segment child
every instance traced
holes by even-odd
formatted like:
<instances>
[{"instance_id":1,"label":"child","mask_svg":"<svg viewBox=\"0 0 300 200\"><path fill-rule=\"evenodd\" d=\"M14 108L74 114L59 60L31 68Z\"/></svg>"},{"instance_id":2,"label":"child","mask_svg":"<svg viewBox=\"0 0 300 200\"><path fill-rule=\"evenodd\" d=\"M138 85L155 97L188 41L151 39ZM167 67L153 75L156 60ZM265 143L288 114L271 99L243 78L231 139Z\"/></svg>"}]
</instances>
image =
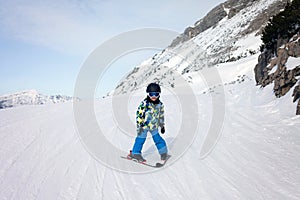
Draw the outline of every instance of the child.
<instances>
[{"instance_id":1,"label":"child","mask_svg":"<svg viewBox=\"0 0 300 200\"><path fill-rule=\"evenodd\" d=\"M163 135L165 133L164 122L164 107L163 103L159 100L161 89L159 85L155 83L150 83L147 87L146 92L148 93L146 98L140 104L136 113L137 129L137 136L132 150L128 156L129 158L137 160L139 162L143 162L147 161L142 157L141 151L144 143L146 141L147 133L150 132L160 155L161 155L161 160L166 160L168 156L168 151L165 140L161 137L158 131L159 127Z\"/></svg>"}]
</instances>

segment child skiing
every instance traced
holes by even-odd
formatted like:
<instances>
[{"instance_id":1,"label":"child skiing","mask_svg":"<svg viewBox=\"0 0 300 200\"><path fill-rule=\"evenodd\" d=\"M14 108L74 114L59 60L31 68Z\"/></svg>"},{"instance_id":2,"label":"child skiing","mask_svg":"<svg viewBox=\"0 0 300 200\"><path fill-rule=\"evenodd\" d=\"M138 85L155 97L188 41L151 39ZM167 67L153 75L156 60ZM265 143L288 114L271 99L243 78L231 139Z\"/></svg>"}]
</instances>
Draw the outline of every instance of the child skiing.
<instances>
[{"instance_id":1,"label":"child skiing","mask_svg":"<svg viewBox=\"0 0 300 200\"><path fill-rule=\"evenodd\" d=\"M160 128L161 135L165 133L164 122L164 107L163 103L159 100L161 89L159 85L155 83L151 83L147 86L146 93L147 91L147 96L140 104L136 113L137 131L137 136L132 150L128 156L128 158L133 159L139 162L147 162L142 156L141 152L143 145L146 141L147 133L150 132L160 155L162 161L166 161L168 158L168 151L165 140L159 135L158 129Z\"/></svg>"}]
</instances>

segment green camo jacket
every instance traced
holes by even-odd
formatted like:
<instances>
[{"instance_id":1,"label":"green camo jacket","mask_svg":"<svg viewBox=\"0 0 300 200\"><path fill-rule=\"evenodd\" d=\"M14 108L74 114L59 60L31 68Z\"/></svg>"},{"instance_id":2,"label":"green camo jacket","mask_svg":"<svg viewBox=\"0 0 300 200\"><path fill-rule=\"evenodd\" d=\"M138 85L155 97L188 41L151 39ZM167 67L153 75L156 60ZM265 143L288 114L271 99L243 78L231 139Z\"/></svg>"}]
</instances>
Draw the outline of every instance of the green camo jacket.
<instances>
[{"instance_id":1,"label":"green camo jacket","mask_svg":"<svg viewBox=\"0 0 300 200\"><path fill-rule=\"evenodd\" d=\"M159 127L165 126L164 125L164 107L163 103L159 100L153 103L147 97L146 99L142 101L137 110L136 115L137 128L138 132L141 126L143 129L147 129L150 131L157 129Z\"/></svg>"}]
</instances>

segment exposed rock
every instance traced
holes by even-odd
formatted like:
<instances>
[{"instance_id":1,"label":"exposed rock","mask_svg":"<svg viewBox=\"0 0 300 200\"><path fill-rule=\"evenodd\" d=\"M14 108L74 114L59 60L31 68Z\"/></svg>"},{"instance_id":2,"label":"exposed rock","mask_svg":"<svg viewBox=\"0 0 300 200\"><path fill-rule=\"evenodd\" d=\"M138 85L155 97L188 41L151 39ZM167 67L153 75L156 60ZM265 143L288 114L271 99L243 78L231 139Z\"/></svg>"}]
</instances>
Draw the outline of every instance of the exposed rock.
<instances>
[{"instance_id":1,"label":"exposed rock","mask_svg":"<svg viewBox=\"0 0 300 200\"><path fill-rule=\"evenodd\" d=\"M222 19L227 16L227 14L224 9L223 4L220 4L209 12L204 18L198 21L194 24L194 27L189 27L185 29L184 33L180 35L171 43L170 47L176 46L178 44L186 41L194 37L200 33L215 25Z\"/></svg>"},{"instance_id":2,"label":"exposed rock","mask_svg":"<svg viewBox=\"0 0 300 200\"><path fill-rule=\"evenodd\" d=\"M227 14L224 9L224 5L222 4L220 4L210 11L206 16L206 17L200 20L195 23L195 28L196 32L200 33L211 27L215 25L221 20L225 17L227 16Z\"/></svg>"},{"instance_id":3,"label":"exposed rock","mask_svg":"<svg viewBox=\"0 0 300 200\"><path fill-rule=\"evenodd\" d=\"M297 99L300 99L300 82L295 88L293 92L293 95L291 95L295 98L293 98L293 102L294 102L298 100L297 111L296 110L296 115L300 115L300 100Z\"/></svg>"},{"instance_id":4,"label":"exposed rock","mask_svg":"<svg viewBox=\"0 0 300 200\"><path fill-rule=\"evenodd\" d=\"M290 91L291 88L296 84L298 80L295 77L296 70L299 70L296 68L293 70L286 70L286 68L285 67L282 71L281 69L281 73L279 76L275 76L274 85L274 92L277 98L283 96Z\"/></svg>"},{"instance_id":5,"label":"exposed rock","mask_svg":"<svg viewBox=\"0 0 300 200\"><path fill-rule=\"evenodd\" d=\"M293 98L293 102L294 102L300 98L300 84L297 85L299 86L296 86L293 92L293 95L291 95L295 98Z\"/></svg>"},{"instance_id":6,"label":"exposed rock","mask_svg":"<svg viewBox=\"0 0 300 200\"><path fill-rule=\"evenodd\" d=\"M280 45L281 47L277 49L277 57L273 57L271 51L265 51L259 56L258 63L255 68L255 76L257 84L263 87L270 84L270 83L274 82L274 86L273 90L276 97L281 97L287 94L295 85L299 81L300 71L300 64L292 69L287 70L286 66L287 60L288 62L289 57L300 57L300 32L295 35L287 43L287 40L280 40L277 42L278 46ZM300 95L300 85L295 87L293 92L294 102L299 99ZM300 102L298 102L297 110L296 115L300 114ZM269 72L275 67L277 67L276 71L272 73Z\"/></svg>"},{"instance_id":7,"label":"exposed rock","mask_svg":"<svg viewBox=\"0 0 300 200\"><path fill-rule=\"evenodd\" d=\"M228 14L228 18L232 18L234 16L244 8L250 5L254 2L258 0L230 0L226 2L225 1L224 6L225 8L229 8L230 9Z\"/></svg>"},{"instance_id":8,"label":"exposed rock","mask_svg":"<svg viewBox=\"0 0 300 200\"><path fill-rule=\"evenodd\" d=\"M268 50L259 55L258 62L259 63L255 66L254 70L255 74L255 79L257 84L259 85L263 85L263 80L267 75L266 70L265 70L268 65L268 64L273 56L271 51Z\"/></svg>"},{"instance_id":9,"label":"exposed rock","mask_svg":"<svg viewBox=\"0 0 300 200\"><path fill-rule=\"evenodd\" d=\"M203 18L199 20L191 27L186 28L184 32L175 39L173 41L170 47L173 47L190 39L196 36L200 33L208 29L217 25L219 21L226 17L231 18L233 17L243 9L250 6L254 3L260 0L229 0L217 6L213 9ZM261 32L261 27L265 25L271 17L279 13L281 9L283 9L289 0L282 0L280 1L276 1L266 10L260 14L257 18L252 21L249 26L241 35L246 35L256 31L260 34Z\"/></svg>"},{"instance_id":10,"label":"exposed rock","mask_svg":"<svg viewBox=\"0 0 300 200\"><path fill-rule=\"evenodd\" d=\"M300 57L300 40L299 35L295 35L290 41L287 45L288 53L289 56L298 57Z\"/></svg>"},{"instance_id":11,"label":"exposed rock","mask_svg":"<svg viewBox=\"0 0 300 200\"><path fill-rule=\"evenodd\" d=\"M279 13L282 9L284 9L287 3L291 1L289 0L284 0L280 1L276 1L270 6L269 6L268 10L266 10L260 14L252 21L251 22L248 28L243 34L245 34L246 35L255 31L257 30L259 31L255 34L259 35L263 32L262 31L261 27L265 26L270 18L275 15Z\"/></svg>"}]
</instances>

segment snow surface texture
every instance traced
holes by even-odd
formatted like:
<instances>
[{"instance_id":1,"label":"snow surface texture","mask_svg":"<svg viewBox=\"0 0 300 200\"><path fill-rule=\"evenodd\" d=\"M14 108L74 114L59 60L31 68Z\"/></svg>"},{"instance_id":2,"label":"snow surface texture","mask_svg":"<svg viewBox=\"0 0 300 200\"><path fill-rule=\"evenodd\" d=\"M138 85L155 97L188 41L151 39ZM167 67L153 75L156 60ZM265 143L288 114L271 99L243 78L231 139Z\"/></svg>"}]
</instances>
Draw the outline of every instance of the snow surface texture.
<instances>
[{"instance_id":1,"label":"snow surface texture","mask_svg":"<svg viewBox=\"0 0 300 200\"><path fill-rule=\"evenodd\" d=\"M198 90L197 97L199 111L199 121L201 128L189 149L179 158L170 158L176 160L163 168L158 170L140 174L127 173L112 169L99 163L85 150L77 133L73 118L72 103L68 103L39 106L24 106L0 111L0 199L132 199L296 199L300 199L300 162L299 157L300 145L299 126L300 128L299 116L294 116L294 106L291 102L289 95L279 99L273 96L271 87L267 87L263 90L255 86L253 78L253 67L257 60L257 55L231 63L221 64L218 68L223 79L226 99L226 111L224 124L221 137L210 155L204 159L200 159L201 144L210 122L211 109L210 104L211 95L215 95L214 88ZM113 138L116 132L120 132L111 117L110 97L96 103L96 108L95 112L102 129L108 136ZM171 96L166 95L161 97L166 107L166 133L163 138L176 137L178 125L175 119L180 108ZM133 141L132 137L124 135L122 139L114 138L116 147L126 150L131 148ZM144 166L118 158L114 158L118 164L144 168ZM133 121L137 100L131 100L128 109ZM153 147L153 142L149 138L144 148L144 153ZM242 81L232 81L240 78L236 77L247 77ZM194 82L194 88L200 87Z\"/></svg>"}]
</instances>

